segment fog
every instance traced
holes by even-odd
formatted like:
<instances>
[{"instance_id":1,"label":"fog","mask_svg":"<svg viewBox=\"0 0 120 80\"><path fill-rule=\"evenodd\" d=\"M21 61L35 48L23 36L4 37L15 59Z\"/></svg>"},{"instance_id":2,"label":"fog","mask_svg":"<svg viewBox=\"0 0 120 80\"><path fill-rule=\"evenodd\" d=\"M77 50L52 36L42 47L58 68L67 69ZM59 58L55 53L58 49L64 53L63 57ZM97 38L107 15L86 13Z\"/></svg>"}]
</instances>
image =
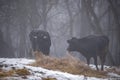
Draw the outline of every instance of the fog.
<instances>
[{"instance_id":1,"label":"fog","mask_svg":"<svg viewBox=\"0 0 120 80\"><path fill-rule=\"evenodd\" d=\"M68 44L67 45L67 40L72 38L73 37L81 38L90 35L104 35L108 36L110 40L110 44L109 47L110 53L107 57L107 63L111 63L110 62L109 60L113 59L114 63L114 65L120 65L120 10L119 12L120 6L120 0L23 0L0 0L0 36L1 40L0 41L0 45L6 44L10 47L5 49L9 53L5 54L3 46L0 46L0 57L10 57L10 56L18 58L21 57L29 58L33 58L32 49L29 37L29 33L33 30L43 30L49 32L51 39L52 44L50 50L50 56L61 57L65 56L66 55L66 51ZM74 56L78 56L79 58L83 59L83 55L82 57L79 53L74 53Z\"/></svg>"}]
</instances>

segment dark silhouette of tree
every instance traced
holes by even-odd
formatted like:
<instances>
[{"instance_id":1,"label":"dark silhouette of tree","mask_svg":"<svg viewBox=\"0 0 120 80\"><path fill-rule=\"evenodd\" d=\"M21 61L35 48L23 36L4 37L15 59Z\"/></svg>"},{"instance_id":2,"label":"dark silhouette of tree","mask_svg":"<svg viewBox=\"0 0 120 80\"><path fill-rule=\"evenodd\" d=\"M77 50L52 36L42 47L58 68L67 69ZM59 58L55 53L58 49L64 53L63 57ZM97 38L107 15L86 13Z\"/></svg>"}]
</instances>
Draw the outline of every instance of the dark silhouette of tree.
<instances>
[{"instance_id":1,"label":"dark silhouette of tree","mask_svg":"<svg viewBox=\"0 0 120 80\"><path fill-rule=\"evenodd\" d=\"M119 66L120 64L120 57L119 59L120 55L120 19L119 15L120 17L120 11L119 10L120 6L119 8L120 2L119 0L107 0L110 6L110 8L113 14L115 25L116 26L113 26L115 29L116 38L117 42L116 46L117 46L115 50L116 50L114 54L115 56L114 55L115 63L116 64L113 64Z\"/></svg>"}]
</instances>

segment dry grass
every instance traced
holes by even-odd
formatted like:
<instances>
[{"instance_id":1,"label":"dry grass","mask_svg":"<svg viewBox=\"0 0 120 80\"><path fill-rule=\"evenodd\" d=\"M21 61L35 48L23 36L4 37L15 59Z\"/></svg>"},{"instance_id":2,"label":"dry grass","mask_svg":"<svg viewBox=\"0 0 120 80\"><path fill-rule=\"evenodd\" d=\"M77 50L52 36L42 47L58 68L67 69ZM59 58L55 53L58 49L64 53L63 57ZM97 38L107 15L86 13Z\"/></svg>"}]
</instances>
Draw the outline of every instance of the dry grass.
<instances>
[{"instance_id":1,"label":"dry grass","mask_svg":"<svg viewBox=\"0 0 120 80\"><path fill-rule=\"evenodd\" d=\"M30 75L30 72L26 69L17 69L15 70L10 70L8 71L0 70L0 78L4 77L8 77L12 76L16 74L20 76Z\"/></svg>"},{"instance_id":2,"label":"dry grass","mask_svg":"<svg viewBox=\"0 0 120 80\"><path fill-rule=\"evenodd\" d=\"M8 71L0 71L0 78L5 77L12 76L14 73L14 71L10 71L12 70Z\"/></svg>"},{"instance_id":3,"label":"dry grass","mask_svg":"<svg viewBox=\"0 0 120 80\"><path fill-rule=\"evenodd\" d=\"M19 75L19 76L30 75L30 72L26 69L19 69L15 70L15 73Z\"/></svg>"},{"instance_id":4,"label":"dry grass","mask_svg":"<svg viewBox=\"0 0 120 80\"><path fill-rule=\"evenodd\" d=\"M99 71L93 70L85 64L85 63L78 60L72 56L68 54L63 58L58 58L46 56L41 53L35 52L34 53L35 57L36 55L35 59L36 57L36 62L30 65L35 66L39 67L38 66L48 69L57 70L70 73L75 74L81 75L81 74L86 76L93 77L94 76L95 77L106 78L107 76L106 77L106 72Z\"/></svg>"}]
</instances>

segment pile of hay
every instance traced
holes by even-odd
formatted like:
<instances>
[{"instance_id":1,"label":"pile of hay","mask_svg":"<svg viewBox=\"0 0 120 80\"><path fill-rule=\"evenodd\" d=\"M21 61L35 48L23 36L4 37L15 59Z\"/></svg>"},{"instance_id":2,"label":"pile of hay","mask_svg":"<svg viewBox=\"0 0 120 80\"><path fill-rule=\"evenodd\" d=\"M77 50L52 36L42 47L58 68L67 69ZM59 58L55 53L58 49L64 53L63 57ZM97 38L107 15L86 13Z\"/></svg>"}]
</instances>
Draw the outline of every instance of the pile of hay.
<instances>
[{"instance_id":1,"label":"pile of hay","mask_svg":"<svg viewBox=\"0 0 120 80\"><path fill-rule=\"evenodd\" d=\"M38 52L34 52L35 57L36 61L36 62L29 65L40 67L47 68L45 69L57 70L70 73L73 74L83 75L91 77L95 76L94 77L106 78L107 76L106 77L106 72L104 72L93 70L89 67L83 62L80 61L69 54L68 53L65 57L61 58L52 57L43 55L43 54Z\"/></svg>"}]
</instances>

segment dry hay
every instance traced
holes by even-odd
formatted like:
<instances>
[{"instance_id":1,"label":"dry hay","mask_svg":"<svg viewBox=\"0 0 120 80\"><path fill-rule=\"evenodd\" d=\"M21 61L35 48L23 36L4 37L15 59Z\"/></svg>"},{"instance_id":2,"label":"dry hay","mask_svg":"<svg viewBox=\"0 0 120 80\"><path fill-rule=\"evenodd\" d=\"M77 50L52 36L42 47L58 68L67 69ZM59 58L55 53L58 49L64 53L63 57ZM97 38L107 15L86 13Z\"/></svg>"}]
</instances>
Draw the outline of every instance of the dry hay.
<instances>
[{"instance_id":1,"label":"dry hay","mask_svg":"<svg viewBox=\"0 0 120 80\"><path fill-rule=\"evenodd\" d=\"M26 69L15 69L6 71L1 69L0 72L0 78L5 77L10 77L15 75L22 76L30 75L30 72Z\"/></svg>"},{"instance_id":2,"label":"dry hay","mask_svg":"<svg viewBox=\"0 0 120 80\"><path fill-rule=\"evenodd\" d=\"M91 77L95 77L106 78L107 76L106 77L106 72L99 71L93 70L84 63L85 62L80 61L69 54L68 53L65 57L61 58L52 57L43 55L43 54L38 52L34 52L35 57L36 61L36 62L29 65L40 67L47 68L45 69L57 70L70 73L75 74L82 75L80 74Z\"/></svg>"}]
</instances>

